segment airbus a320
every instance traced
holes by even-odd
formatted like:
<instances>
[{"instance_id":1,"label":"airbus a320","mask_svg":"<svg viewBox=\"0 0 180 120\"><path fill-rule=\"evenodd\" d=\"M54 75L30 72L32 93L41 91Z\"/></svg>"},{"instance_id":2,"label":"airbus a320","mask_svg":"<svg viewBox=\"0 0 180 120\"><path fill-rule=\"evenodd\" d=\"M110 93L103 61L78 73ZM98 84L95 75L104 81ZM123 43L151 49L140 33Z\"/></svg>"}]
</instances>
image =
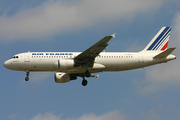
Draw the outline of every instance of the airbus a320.
<instances>
[{"instance_id":1,"label":"airbus a320","mask_svg":"<svg viewBox=\"0 0 180 120\"><path fill-rule=\"evenodd\" d=\"M160 30L143 50L139 52L101 52L108 47L107 43L112 39L110 38L115 38L115 34L105 37L89 48L83 52L29 52L17 54L10 59L4 62L4 67L8 69L20 71L25 71L26 75L25 80L28 81L29 79L29 72L36 71L57 71L54 75L55 79L55 82L60 83L65 83L78 78L76 77L83 77L82 84L84 86L86 86L88 82L85 78L88 77L93 77L98 78L98 75L92 75L95 73L106 71L122 71L134 69L141 68L157 64L164 63L171 60L176 59L176 56L172 55L171 54L175 48L175 47L167 49L168 44L171 31L171 27L162 27Z\"/></svg>"}]
</instances>

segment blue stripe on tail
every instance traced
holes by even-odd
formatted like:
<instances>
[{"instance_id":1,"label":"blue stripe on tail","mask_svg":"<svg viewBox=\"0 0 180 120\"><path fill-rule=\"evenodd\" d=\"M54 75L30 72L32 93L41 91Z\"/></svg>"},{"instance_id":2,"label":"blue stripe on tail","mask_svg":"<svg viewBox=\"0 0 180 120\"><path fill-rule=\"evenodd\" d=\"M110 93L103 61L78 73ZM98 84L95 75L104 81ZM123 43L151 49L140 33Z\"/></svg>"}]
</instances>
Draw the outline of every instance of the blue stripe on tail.
<instances>
[{"instance_id":1,"label":"blue stripe on tail","mask_svg":"<svg viewBox=\"0 0 180 120\"><path fill-rule=\"evenodd\" d=\"M154 51L156 49L157 50L160 46L166 39L168 37L171 30L172 29L168 29L168 30L162 38L160 41L159 39L159 41L153 49ZM159 46L158 47L158 45L159 45Z\"/></svg>"},{"instance_id":2,"label":"blue stripe on tail","mask_svg":"<svg viewBox=\"0 0 180 120\"><path fill-rule=\"evenodd\" d=\"M147 50L155 50L156 48L161 42L169 33L171 30L171 28L170 27L166 27L163 31L151 45ZM170 28L170 29L169 30L169 28Z\"/></svg>"}]
</instances>

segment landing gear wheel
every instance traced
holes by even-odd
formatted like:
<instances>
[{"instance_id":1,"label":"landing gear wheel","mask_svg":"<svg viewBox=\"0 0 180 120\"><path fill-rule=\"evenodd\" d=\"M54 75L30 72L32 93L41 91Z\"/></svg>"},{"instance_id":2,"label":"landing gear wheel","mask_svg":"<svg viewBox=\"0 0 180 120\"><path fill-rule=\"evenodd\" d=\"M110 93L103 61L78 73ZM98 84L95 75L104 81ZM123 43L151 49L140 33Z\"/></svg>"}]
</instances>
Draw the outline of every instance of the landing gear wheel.
<instances>
[{"instance_id":1,"label":"landing gear wheel","mask_svg":"<svg viewBox=\"0 0 180 120\"><path fill-rule=\"evenodd\" d=\"M28 81L29 79L29 77L25 77L25 81Z\"/></svg>"},{"instance_id":2,"label":"landing gear wheel","mask_svg":"<svg viewBox=\"0 0 180 120\"><path fill-rule=\"evenodd\" d=\"M87 70L86 69L85 75L86 77L90 77L91 75L91 73Z\"/></svg>"},{"instance_id":3,"label":"landing gear wheel","mask_svg":"<svg viewBox=\"0 0 180 120\"><path fill-rule=\"evenodd\" d=\"M87 80L83 80L82 83L83 86L86 86L88 82Z\"/></svg>"},{"instance_id":4,"label":"landing gear wheel","mask_svg":"<svg viewBox=\"0 0 180 120\"><path fill-rule=\"evenodd\" d=\"M28 75L29 77L29 71L27 69L26 74L25 81L28 81L29 79Z\"/></svg>"}]
</instances>

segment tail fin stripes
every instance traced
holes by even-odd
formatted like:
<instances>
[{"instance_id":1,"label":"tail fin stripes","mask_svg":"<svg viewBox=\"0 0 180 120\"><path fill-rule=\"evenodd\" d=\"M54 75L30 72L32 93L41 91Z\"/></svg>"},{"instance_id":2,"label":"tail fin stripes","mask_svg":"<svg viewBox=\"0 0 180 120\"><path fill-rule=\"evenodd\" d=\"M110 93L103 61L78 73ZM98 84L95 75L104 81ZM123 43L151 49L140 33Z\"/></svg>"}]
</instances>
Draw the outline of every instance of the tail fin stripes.
<instances>
[{"instance_id":1,"label":"tail fin stripes","mask_svg":"<svg viewBox=\"0 0 180 120\"><path fill-rule=\"evenodd\" d=\"M159 50L157 49L162 50L168 49L167 48L168 44L171 31L171 28L170 27L166 27L167 30L165 34L164 33L164 37L160 40L159 45L160 46L157 46L156 50ZM153 50L154 50L154 49L153 48Z\"/></svg>"},{"instance_id":2,"label":"tail fin stripes","mask_svg":"<svg viewBox=\"0 0 180 120\"><path fill-rule=\"evenodd\" d=\"M163 51L167 49L168 44L171 31L171 27L162 27L161 29L155 36L151 41L146 47L144 50L149 51Z\"/></svg>"}]
</instances>

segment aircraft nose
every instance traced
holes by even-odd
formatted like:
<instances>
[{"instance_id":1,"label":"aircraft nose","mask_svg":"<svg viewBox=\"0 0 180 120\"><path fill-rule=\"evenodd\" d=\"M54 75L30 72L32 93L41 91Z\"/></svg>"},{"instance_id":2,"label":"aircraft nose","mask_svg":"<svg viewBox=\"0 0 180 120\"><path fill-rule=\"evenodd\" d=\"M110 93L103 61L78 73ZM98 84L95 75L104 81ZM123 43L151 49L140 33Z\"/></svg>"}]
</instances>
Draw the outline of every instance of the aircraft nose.
<instances>
[{"instance_id":1,"label":"aircraft nose","mask_svg":"<svg viewBox=\"0 0 180 120\"><path fill-rule=\"evenodd\" d=\"M8 60L6 61L5 61L3 65L4 65L4 67L9 69L9 68L11 64L12 63Z\"/></svg>"}]
</instances>

